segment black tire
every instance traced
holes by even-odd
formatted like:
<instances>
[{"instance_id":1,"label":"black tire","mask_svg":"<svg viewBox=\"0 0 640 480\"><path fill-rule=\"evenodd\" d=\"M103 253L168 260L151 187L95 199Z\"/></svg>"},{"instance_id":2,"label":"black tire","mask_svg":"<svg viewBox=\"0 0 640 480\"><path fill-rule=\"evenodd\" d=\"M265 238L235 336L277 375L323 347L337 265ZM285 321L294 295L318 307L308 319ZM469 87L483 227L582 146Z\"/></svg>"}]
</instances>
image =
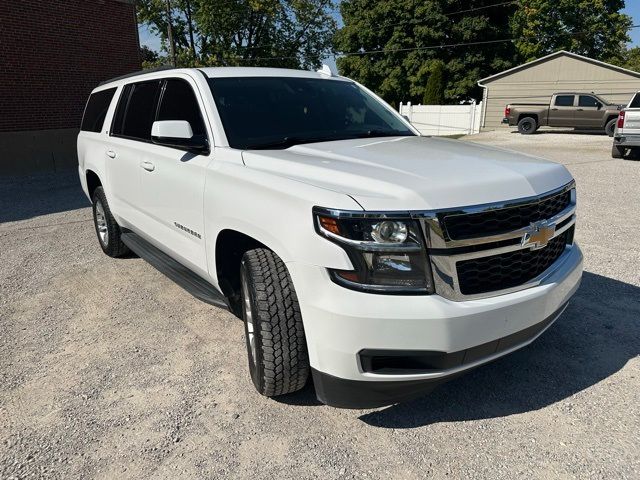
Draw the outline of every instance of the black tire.
<instances>
[{"instance_id":1,"label":"black tire","mask_svg":"<svg viewBox=\"0 0 640 480\"><path fill-rule=\"evenodd\" d=\"M518 123L518 132L521 134L526 135L535 133L538 127L537 123L535 119L531 117L526 117L521 119Z\"/></svg>"},{"instance_id":2,"label":"black tire","mask_svg":"<svg viewBox=\"0 0 640 480\"><path fill-rule=\"evenodd\" d=\"M267 248L252 249L244 254L241 264L242 306L250 374L255 387L260 394L271 397L290 393L300 390L306 385L309 375L309 362L301 314L296 294L288 270L280 258Z\"/></svg>"},{"instance_id":3,"label":"black tire","mask_svg":"<svg viewBox=\"0 0 640 480\"><path fill-rule=\"evenodd\" d=\"M94 226L99 243L104 253L111 257L118 258L130 253L129 248L121 241L121 231L119 226L111 213L104 191L102 187L98 187L94 190L92 198Z\"/></svg>"},{"instance_id":4,"label":"black tire","mask_svg":"<svg viewBox=\"0 0 640 480\"><path fill-rule=\"evenodd\" d=\"M611 154L612 158L616 159L620 159L624 158L626 148L621 148L615 145L613 145Z\"/></svg>"},{"instance_id":5,"label":"black tire","mask_svg":"<svg viewBox=\"0 0 640 480\"><path fill-rule=\"evenodd\" d=\"M605 127L605 132L609 137L613 137L614 135L617 119L612 119L607 122L607 123Z\"/></svg>"}]
</instances>

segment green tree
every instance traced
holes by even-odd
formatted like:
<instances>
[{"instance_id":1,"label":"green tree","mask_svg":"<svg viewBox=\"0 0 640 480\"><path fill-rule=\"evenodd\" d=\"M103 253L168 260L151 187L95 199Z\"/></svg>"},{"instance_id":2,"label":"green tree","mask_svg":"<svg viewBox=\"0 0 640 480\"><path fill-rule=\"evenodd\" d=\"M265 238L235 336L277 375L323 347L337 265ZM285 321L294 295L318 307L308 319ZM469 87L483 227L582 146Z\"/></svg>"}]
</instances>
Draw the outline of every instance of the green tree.
<instances>
[{"instance_id":1,"label":"green tree","mask_svg":"<svg viewBox=\"0 0 640 480\"><path fill-rule=\"evenodd\" d=\"M425 0L418 2L411 0L343 0L340 5L344 25L335 36L334 45L335 52L347 54L337 60L340 72L361 82L374 90L390 103L395 104L401 101L411 101L415 103L422 101L435 59L442 62L444 73L444 96L446 101L462 100L482 95L476 82L481 78L513 66L515 59L515 50L509 39L509 17L516 7L512 5L495 6L497 0Z\"/></svg>"},{"instance_id":2,"label":"green tree","mask_svg":"<svg viewBox=\"0 0 640 480\"><path fill-rule=\"evenodd\" d=\"M423 104L428 105L440 105L444 103L444 67L443 62L436 60L433 64L432 70L427 82L423 98Z\"/></svg>"},{"instance_id":3,"label":"green tree","mask_svg":"<svg viewBox=\"0 0 640 480\"><path fill-rule=\"evenodd\" d=\"M633 71L640 72L640 47L632 47L634 48L624 49L620 57L610 59L610 62L614 64Z\"/></svg>"},{"instance_id":4,"label":"green tree","mask_svg":"<svg viewBox=\"0 0 640 480\"><path fill-rule=\"evenodd\" d=\"M511 20L512 33L515 39L515 45L519 55L523 61L530 61L562 49L603 61L621 60L624 44L629 41L628 32L632 24L631 17L621 12L625 5L625 0L518 0L518 7Z\"/></svg>"},{"instance_id":5,"label":"green tree","mask_svg":"<svg viewBox=\"0 0 640 480\"><path fill-rule=\"evenodd\" d=\"M331 0L171 0L171 24L179 66L226 65L255 66L274 66L300 68L318 67L330 44L336 25L331 13L333 5ZM138 0L137 7L139 21L160 37L164 52L168 52L166 0Z\"/></svg>"}]
</instances>

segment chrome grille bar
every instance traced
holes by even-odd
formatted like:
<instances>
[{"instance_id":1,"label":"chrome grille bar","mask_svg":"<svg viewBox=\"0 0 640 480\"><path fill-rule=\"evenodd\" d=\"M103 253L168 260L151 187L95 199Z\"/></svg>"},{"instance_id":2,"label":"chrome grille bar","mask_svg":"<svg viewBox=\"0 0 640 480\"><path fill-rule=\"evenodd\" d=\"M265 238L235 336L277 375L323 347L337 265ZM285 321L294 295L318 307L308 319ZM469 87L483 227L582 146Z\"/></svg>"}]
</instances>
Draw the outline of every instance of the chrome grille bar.
<instances>
[{"instance_id":1,"label":"chrome grille bar","mask_svg":"<svg viewBox=\"0 0 640 480\"><path fill-rule=\"evenodd\" d=\"M552 198L570 191L570 203L564 210L549 218L545 219L548 225L554 225L555 231L548 241L560 236L575 225L576 198L575 181L539 196L504 202L446 210L423 212L414 212L413 217L420 219L428 248L435 285L436 293L450 300L459 301L486 298L522 290L538 285L561 265L572 245L567 245L564 251L551 267L541 274L521 285L500 290L471 295L463 295L457 273L457 263L464 260L498 255L525 249L532 247L523 245L522 239L531 229L530 225L504 233L454 240L448 238L440 219L448 213L455 215L474 214L512 208L532 204Z\"/></svg>"}]
</instances>

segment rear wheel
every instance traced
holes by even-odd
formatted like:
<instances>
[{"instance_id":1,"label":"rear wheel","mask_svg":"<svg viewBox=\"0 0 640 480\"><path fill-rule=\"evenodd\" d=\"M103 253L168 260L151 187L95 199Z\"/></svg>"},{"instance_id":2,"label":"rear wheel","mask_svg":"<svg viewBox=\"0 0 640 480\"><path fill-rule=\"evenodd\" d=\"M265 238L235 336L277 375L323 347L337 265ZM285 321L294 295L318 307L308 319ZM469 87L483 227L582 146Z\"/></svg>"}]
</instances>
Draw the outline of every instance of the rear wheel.
<instances>
[{"instance_id":1,"label":"rear wheel","mask_svg":"<svg viewBox=\"0 0 640 480\"><path fill-rule=\"evenodd\" d=\"M92 198L94 224L100 245L104 253L111 257L122 257L130 252L129 248L121 241L121 231L119 226L110 211L104 191L102 187L97 187L94 191Z\"/></svg>"},{"instance_id":2,"label":"rear wheel","mask_svg":"<svg viewBox=\"0 0 640 480\"><path fill-rule=\"evenodd\" d=\"M605 128L605 132L609 137L613 137L614 135L617 119L612 119L606 124Z\"/></svg>"},{"instance_id":3,"label":"rear wheel","mask_svg":"<svg viewBox=\"0 0 640 480\"><path fill-rule=\"evenodd\" d=\"M521 119L518 123L518 132L525 135L535 133L538 127L537 123L535 119L531 117L526 117Z\"/></svg>"},{"instance_id":4,"label":"rear wheel","mask_svg":"<svg viewBox=\"0 0 640 480\"><path fill-rule=\"evenodd\" d=\"M619 159L624 158L625 151L626 149L616 146L618 145L613 145L611 154L612 158Z\"/></svg>"},{"instance_id":5,"label":"rear wheel","mask_svg":"<svg viewBox=\"0 0 640 480\"><path fill-rule=\"evenodd\" d=\"M269 249L260 248L247 251L242 258L241 269L242 306L250 374L255 387L264 396L276 396L294 392L304 388L309 375L309 362L301 314L296 294L289 273L283 261Z\"/></svg>"}]
</instances>

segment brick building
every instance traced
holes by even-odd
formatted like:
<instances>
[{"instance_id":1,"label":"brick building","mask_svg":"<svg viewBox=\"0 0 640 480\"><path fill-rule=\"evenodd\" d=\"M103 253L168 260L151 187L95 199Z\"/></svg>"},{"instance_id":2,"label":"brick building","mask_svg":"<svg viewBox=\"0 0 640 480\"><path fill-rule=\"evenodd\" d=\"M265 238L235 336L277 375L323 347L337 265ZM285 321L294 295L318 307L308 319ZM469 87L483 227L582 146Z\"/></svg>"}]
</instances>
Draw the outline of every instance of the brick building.
<instances>
[{"instance_id":1,"label":"brick building","mask_svg":"<svg viewBox=\"0 0 640 480\"><path fill-rule=\"evenodd\" d=\"M134 0L0 0L0 174L26 173L45 170L51 171L73 166L77 163L75 141L88 93L102 80L140 69L141 65Z\"/></svg>"}]
</instances>

